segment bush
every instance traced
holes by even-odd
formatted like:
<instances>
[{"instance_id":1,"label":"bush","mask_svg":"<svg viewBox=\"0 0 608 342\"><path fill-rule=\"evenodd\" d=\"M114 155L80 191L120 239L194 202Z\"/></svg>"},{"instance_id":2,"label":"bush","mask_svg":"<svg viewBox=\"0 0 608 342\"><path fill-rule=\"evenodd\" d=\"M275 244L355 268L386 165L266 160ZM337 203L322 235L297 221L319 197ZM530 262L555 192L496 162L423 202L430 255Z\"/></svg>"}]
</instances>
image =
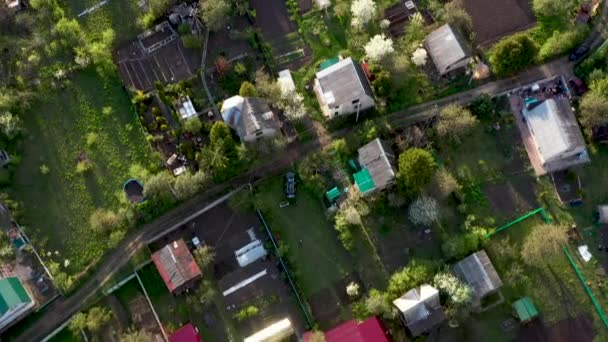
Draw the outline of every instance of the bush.
<instances>
[{"instance_id":1,"label":"bush","mask_svg":"<svg viewBox=\"0 0 608 342\"><path fill-rule=\"evenodd\" d=\"M200 48L201 46L201 42L199 38L195 35L189 34L182 36L182 42L185 48L192 49Z\"/></svg>"},{"instance_id":2,"label":"bush","mask_svg":"<svg viewBox=\"0 0 608 342\"><path fill-rule=\"evenodd\" d=\"M122 220L120 216L113 211L107 209L99 208L91 214L89 221L92 228L97 231L106 232L114 229L118 227L122 224Z\"/></svg>"},{"instance_id":3,"label":"bush","mask_svg":"<svg viewBox=\"0 0 608 342\"><path fill-rule=\"evenodd\" d=\"M239 95L243 97L254 97L258 96L257 90L253 84L247 81L243 81L241 85L239 91Z\"/></svg>"},{"instance_id":4,"label":"bush","mask_svg":"<svg viewBox=\"0 0 608 342\"><path fill-rule=\"evenodd\" d=\"M413 148L407 150L400 155L398 164L399 168L397 176L397 185L400 191L406 195L411 196L415 195L420 191L422 187L429 183L437 167L437 165L431 153L423 149L417 148Z\"/></svg>"},{"instance_id":5,"label":"bush","mask_svg":"<svg viewBox=\"0 0 608 342\"><path fill-rule=\"evenodd\" d=\"M196 116L188 119L184 122L184 131L194 134L198 134L201 130L203 126L203 125L200 119Z\"/></svg>"},{"instance_id":6,"label":"bush","mask_svg":"<svg viewBox=\"0 0 608 342\"><path fill-rule=\"evenodd\" d=\"M76 166L76 170L75 170L77 174L82 174L87 173L93 170L94 166L94 165L91 161L87 160L81 160L83 161L79 161Z\"/></svg>"},{"instance_id":7,"label":"bush","mask_svg":"<svg viewBox=\"0 0 608 342\"><path fill-rule=\"evenodd\" d=\"M255 316L259 314L259 310L256 306L250 305L238 311L234 316L235 320L239 322L243 321L247 319Z\"/></svg>"},{"instance_id":8,"label":"bush","mask_svg":"<svg viewBox=\"0 0 608 342\"><path fill-rule=\"evenodd\" d=\"M388 296L389 302L400 297L408 291L430 280L434 272L433 265L427 262L412 260L407 266L396 272L390 277L388 284Z\"/></svg>"},{"instance_id":9,"label":"bush","mask_svg":"<svg viewBox=\"0 0 608 342\"><path fill-rule=\"evenodd\" d=\"M468 109L458 105L449 105L442 109L439 115L439 120L436 126L436 130L437 134L442 141L448 140L456 144L460 144L463 138L470 134L474 129L478 122Z\"/></svg>"},{"instance_id":10,"label":"bush","mask_svg":"<svg viewBox=\"0 0 608 342\"><path fill-rule=\"evenodd\" d=\"M531 39L527 33L518 33L504 38L491 48L488 53L490 63L494 72L498 75L502 76L515 73L533 64L536 60L538 52L538 47L535 42Z\"/></svg>"},{"instance_id":11,"label":"bush","mask_svg":"<svg viewBox=\"0 0 608 342\"><path fill-rule=\"evenodd\" d=\"M584 40L588 33L589 29L585 26L577 25L574 29L563 32L558 31L554 31L551 37L550 37L544 42L539 51L538 58L539 62L543 62L553 57L564 54L573 49Z\"/></svg>"},{"instance_id":12,"label":"bush","mask_svg":"<svg viewBox=\"0 0 608 342\"><path fill-rule=\"evenodd\" d=\"M471 253L479 250L486 239L485 237L486 231L482 229L477 229L471 232L459 235L452 236L443 243L441 249L447 259L460 259L465 257Z\"/></svg>"}]
</instances>

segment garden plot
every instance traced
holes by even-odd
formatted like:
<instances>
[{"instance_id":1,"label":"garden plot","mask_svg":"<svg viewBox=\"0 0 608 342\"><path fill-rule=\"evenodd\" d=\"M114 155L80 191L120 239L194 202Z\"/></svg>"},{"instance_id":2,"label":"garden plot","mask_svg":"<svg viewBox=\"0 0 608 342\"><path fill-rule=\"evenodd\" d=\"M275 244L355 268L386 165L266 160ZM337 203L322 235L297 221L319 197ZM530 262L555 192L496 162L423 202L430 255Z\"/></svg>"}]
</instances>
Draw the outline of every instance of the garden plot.
<instances>
[{"instance_id":1,"label":"garden plot","mask_svg":"<svg viewBox=\"0 0 608 342\"><path fill-rule=\"evenodd\" d=\"M215 253L213 273L202 275L217 281L218 292L216 308L222 312L215 314L231 322L230 324L236 327L240 336L248 336L283 318L289 318L296 331L304 332L304 323L301 310L293 299L291 289L278 268L271 245L267 243L266 233L261 227L260 221L251 210L235 211L224 202L194 219L187 224L151 243L151 249L155 250L181 237L191 245L195 236L205 245L212 246ZM257 240L262 243L268 255L249 264L239 264L235 256L235 252ZM242 311L254 306L256 313L248 317L242 317Z\"/></svg>"}]
</instances>

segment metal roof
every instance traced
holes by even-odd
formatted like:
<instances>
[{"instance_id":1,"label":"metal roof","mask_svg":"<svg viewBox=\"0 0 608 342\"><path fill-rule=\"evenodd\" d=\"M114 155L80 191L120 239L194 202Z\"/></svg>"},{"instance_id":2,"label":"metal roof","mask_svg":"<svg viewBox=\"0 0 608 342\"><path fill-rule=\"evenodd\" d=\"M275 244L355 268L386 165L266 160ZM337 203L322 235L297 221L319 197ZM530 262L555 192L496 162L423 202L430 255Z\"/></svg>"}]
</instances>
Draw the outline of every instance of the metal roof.
<instances>
[{"instance_id":1,"label":"metal roof","mask_svg":"<svg viewBox=\"0 0 608 342\"><path fill-rule=\"evenodd\" d=\"M168 289L172 292L176 291L179 287L196 278L202 275L201 271L185 243L183 239L179 239L167 245L153 254L152 259Z\"/></svg>"},{"instance_id":2,"label":"metal roof","mask_svg":"<svg viewBox=\"0 0 608 342\"><path fill-rule=\"evenodd\" d=\"M399 310L408 328L413 336L419 335L429 330L446 319L440 303L439 294L437 289L427 284L424 284L419 287L412 289L399 298L392 302Z\"/></svg>"},{"instance_id":3,"label":"metal roof","mask_svg":"<svg viewBox=\"0 0 608 342\"><path fill-rule=\"evenodd\" d=\"M514 302L512 306L521 322L526 322L530 321L535 318L540 314L532 301L529 297L524 297Z\"/></svg>"},{"instance_id":4,"label":"metal roof","mask_svg":"<svg viewBox=\"0 0 608 342\"><path fill-rule=\"evenodd\" d=\"M326 196L328 201L331 203L333 203L336 199L340 197L340 189L339 191L338 187L335 187L330 190L326 192Z\"/></svg>"},{"instance_id":5,"label":"metal roof","mask_svg":"<svg viewBox=\"0 0 608 342\"><path fill-rule=\"evenodd\" d=\"M455 28L448 24L445 24L429 34L425 40L425 45L432 59L440 74L443 75L454 69L454 65L466 59L470 58L471 53L470 48L461 33Z\"/></svg>"},{"instance_id":6,"label":"metal roof","mask_svg":"<svg viewBox=\"0 0 608 342\"><path fill-rule=\"evenodd\" d=\"M279 130L279 124L274 114L265 100L257 97L250 97L244 98L237 95L225 100L222 106L221 113L224 120L231 128L233 128L242 139L260 130L269 129Z\"/></svg>"},{"instance_id":7,"label":"metal roof","mask_svg":"<svg viewBox=\"0 0 608 342\"><path fill-rule=\"evenodd\" d=\"M470 285L473 290L475 298L480 299L498 289L502 286L502 282L499 276L489 258L485 250L481 250L461 260L453 267L454 271L458 277L469 285Z\"/></svg>"},{"instance_id":8,"label":"metal roof","mask_svg":"<svg viewBox=\"0 0 608 342\"><path fill-rule=\"evenodd\" d=\"M320 71L315 75L318 81L322 92L326 100L326 104L330 107L348 103L355 99L360 99L363 95L367 95L373 98L373 93L368 80L359 64L354 62L351 58L347 58Z\"/></svg>"},{"instance_id":9,"label":"metal roof","mask_svg":"<svg viewBox=\"0 0 608 342\"><path fill-rule=\"evenodd\" d=\"M32 301L24 287L20 281L17 277L8 277L0 280L0 316L5 314L6 312L23 303L28 303Z\"/></svg>"},{"instance_id":10,"label":"metal roof","mask_svg":"<svg viewBox=\"0 0 608 342\"><path fill-rule=\"evenodd\" d=\"M361 322L357 322L356 320L349 320L325 332L325 342L388 342L390 335L388 331L381 321L375 316L367 319ZM311 340L310 334L305 334L303 340L307 342Z\"/></svg>"},{"instance_id":11,"label":"metal roof","mask_svg":"<svg viewBox=\"0 0 608 342\"><path fill-rule=\"evenodd\" d=\"M389 186L395 179L396 175L396 171L394 166L395 158L391 148L384 142L378 138L374 139L374 140L358 149L359 163L363 168L367 169L374 183L376 189L382 190Z\"/></svg>"},{"instance_id":12,"label":"metal roof","mask_svg":"<svg viewBox=\"0 0 608 342\"><path fill-rule=\"evenodd\" d=\"M522 113L527 125L531 132L542 163L544 163L561 158L564 153L586 150L584 139L581 132L572 110L568 99L564 98L551 98L542 102L530 110L524 109Z\"/></svg>"},{"instance_id":13,"label":"metal roof","mask_svg":"<svg viewBox=\"0 0 608 342\"><path fill-rule=\"evenodd\" d=\"M356 185L361 193L366 193L366 192L374 190L376 187L373 178L372 178L368 169L362 169L362 170L354 174L353 177Z\"/></svg>"}]
</instances>

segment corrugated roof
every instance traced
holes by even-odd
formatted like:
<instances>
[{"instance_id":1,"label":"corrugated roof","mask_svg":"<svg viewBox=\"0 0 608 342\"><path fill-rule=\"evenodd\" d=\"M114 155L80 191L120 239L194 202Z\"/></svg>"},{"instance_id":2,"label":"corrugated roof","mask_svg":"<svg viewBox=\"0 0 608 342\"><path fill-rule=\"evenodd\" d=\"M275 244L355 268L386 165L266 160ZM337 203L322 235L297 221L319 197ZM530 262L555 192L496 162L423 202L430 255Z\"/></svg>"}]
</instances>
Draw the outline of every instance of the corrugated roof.
<instances>
[{"instance_id":1,"label":"corrugated roof","mask_svg":"<svg viewBox=\"0 0 608 342\"><path fill-rule=\"evenodd\" d=\"M327 105L330 107L346 103L350 103L353 99L360 99L363 95L367 95L373 97L373 93L368 80L359 64L354 62L351 58L347 58L320 71L315 75L318 81L323 94L327 94L331 93L331 96L327 96Z\"/></svg>"},{"instance_id":2,"label":"corrugated roof","mask_svg":"<svg viewBox=\"0 0 608 342\"><path fill-rule=\"evenodd\" d=\"M8 277L0 280L0 315L2 315L19 304L31 302L31 299L28 294L24 287L20 281L17 277Z\"/></svg>"},{"instance_id":3,"label":"corrugated roof","mask_svg":"<svg viewBox=\"0 0 608 342\"><path fill-rule=\"evenodd\" d=\"M445 318L440 302L438 290L428 284L424 284L419 287L412 289L399 298L392 302L399 310L408 328L414 337L428 331L438 324L442 322Z\"/></svg>"},{"instance_id":4,"label":"corrugated roof","mask_svg":"<svg viewBox=\"0 0 608 342\"><path fill-rule=\"evenodd\" d=\"M375 316L361 322L357 322L356 320L349 320L325 332L325 338L326 342L390 342L388 330L384 327L382 322ZM310 338L306 335L303 340L307 342Z\"/></svg>"},{"instance_id":5,"label":"corrugated roof","mask_svg":"<svg viewBox=\"0 0 608 342\"><path fill-rule=\"evenodd\" d=\"M582 151L586 150L584 139L581 132L569 102L567 98L552 98L544 101L530 110L524 109L522 113L531 132L541 160L544 163L560 158L565 153L576 151Z\"/></svg>"},{"instance_id":6,"label":"corrugated roof","mask_svg":"<svg viewBox=\"0 0 608 342\"><path fill-rule=\"evenodd\" d=\"M332 203L340 196L340 190L336 187L335 187L330 190L326 192L326 196L329 202Z\"/></svg>"},{"instance_id":7,"label":"corrugated roof","mask_svg":"<svg viewBox=\"0 0 608 342\"><path fill-rule=\"evenodd\" d=\"M448 24L445 24L428 35L425 40L425 45L434 63L441 75L445 74L452 70L453 65L471 56L470 48L461 33L455 28Z\"/></svg>"},{"instance_id":8,"label":"corrugated roof","mask_svg":"<svg viewBox=\"0 0 608 342\"><path fill-rule=\"evenodd\" d=\"M361 193L366 193L366 192L374 190L376 187L368 169L362 169L362 170L354 174L353 177L356 185Z\"/></svg>"},{"instance_id":9,"label":"corrugated roof","mask_svg":"<svg viewBox=\"0 0 608 342\"><path fill-rule=\"evenodd\" d=\"M170 291L173 292L186 283L202 275L202 273L184 241L181 239L167 245L153 254L152 259L162 278Z\"/></svg>"},{"instance_id":10,"label":"corrugated roof","mask_svg":"<svg viewBox=\"0 0 608 342\"><path fill-rule=\"evenodd\" d=\"M458 277L473 288L474 295L477 299L481 299L488 294L500 288L503 284L499 276L489 258L485 250L481 250L463 259L456 264L453 269Z\"/></svg>"},{"instance_id":11,"label":"corrugated roof","mask_svg":"<svg viewBox=\"0 0 608 342\"><path fill-rule=\"evenodd\" d=\"M529 297L524 297L514 302L512 305L517 314L520 321L523 322L527 322L537 317L539 313L532 301Z\"/></svg>"},{"instance_id":12,"label":"corrugated roof","mask_svg":"<svg viewBox=\"0 0 608 342\"><path fill-rule=\"evenodd\" d=\"M181 327L177 330L171 335L169 337L169 342L201 342L201 337L196 329L193 324L189 323Z\"/></svg>"},{"instance_id":13,"label":"corrugated roof","mask_svg":"<svg viewBox=\"0 0 608 342\"><path fill-rule=\"evenodd\" d=\"M376 188L380 190L384 189L394 181L396 176L396 171L394 165L395 157L390 146L378 138L358 149L359 162L363 168L367 169L372 178Z\"/></svg>"}]
</instances>

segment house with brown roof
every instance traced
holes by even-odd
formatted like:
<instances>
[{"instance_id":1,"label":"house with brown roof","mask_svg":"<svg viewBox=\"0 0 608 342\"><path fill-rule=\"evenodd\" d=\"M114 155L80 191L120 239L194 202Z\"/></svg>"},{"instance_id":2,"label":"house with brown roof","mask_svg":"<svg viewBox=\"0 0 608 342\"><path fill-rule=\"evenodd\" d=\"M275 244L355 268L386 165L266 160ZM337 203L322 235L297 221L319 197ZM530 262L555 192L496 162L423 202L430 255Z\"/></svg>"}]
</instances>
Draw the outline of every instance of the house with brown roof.
<instances>
[{"instance_id":1,"label":"house with brown roof","mask_svg":"<svg viewBox=\"0 0 608 342\"><path fill-rule=\"evenodd\" d=\"M202 275L201 270L189 250L183 239L172 242L156 252L152 256L152 260L166 285L170 292L179 294L192 287Z\"/></svg>"}]
</instances>

